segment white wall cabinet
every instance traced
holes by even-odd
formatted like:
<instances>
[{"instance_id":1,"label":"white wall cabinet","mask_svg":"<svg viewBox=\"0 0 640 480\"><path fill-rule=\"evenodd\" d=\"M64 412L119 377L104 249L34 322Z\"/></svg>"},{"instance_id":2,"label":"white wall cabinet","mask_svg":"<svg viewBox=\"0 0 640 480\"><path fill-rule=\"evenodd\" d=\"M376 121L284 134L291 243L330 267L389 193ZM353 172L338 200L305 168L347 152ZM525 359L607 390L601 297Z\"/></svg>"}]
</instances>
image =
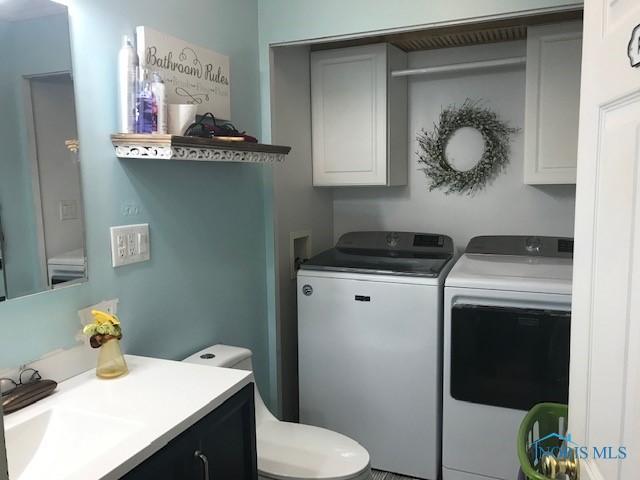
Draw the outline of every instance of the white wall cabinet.
<instances>
[{"instance_id":1,"label":"white wall cabinet","mask_svg":"<svg viewBox=\"0 0 640 480\"><path fill-rule=\"evenodd\" d=\"M391 71L406 68L406 53L387 43L355 47L311 52L312 140L313 186L406 185L408 162L407 110L407 78L391 78Z\"/></svg>"},{"instance_id":2,"label":"white wall cabinet","mask_svg":"<svg viewBox=\"0 0 640 480\"><path fill-rule=\"evenodd\" d=\"M526 76L525 137L525 150L524 183L529 184L576 184L576 174L580 91L581 52L582 48L582 22L567 22L533 27L528 28Z\"/></svg>"}]
</instances>

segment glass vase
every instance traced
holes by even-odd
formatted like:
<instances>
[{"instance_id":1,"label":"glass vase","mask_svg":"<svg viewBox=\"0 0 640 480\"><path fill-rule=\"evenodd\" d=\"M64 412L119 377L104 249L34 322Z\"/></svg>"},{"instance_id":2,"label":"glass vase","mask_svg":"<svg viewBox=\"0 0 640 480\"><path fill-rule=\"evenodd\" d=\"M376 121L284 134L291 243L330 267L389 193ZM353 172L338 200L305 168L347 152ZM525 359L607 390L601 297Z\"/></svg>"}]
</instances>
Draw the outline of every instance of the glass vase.
<instances>
[{"instance_id":1,"label":"glass vase","mask_svg":"<svg viewBox=\"0 0 640 480\"><path fill-rule=\"evenodd\" d=\"M97 377L105 379L110 379L120 377L128 372L128 368L120 347L119 340L116 338L112 338L102 345L101 344L98 359L98 364L96 370Z\"/></svg>"}]
</instances>

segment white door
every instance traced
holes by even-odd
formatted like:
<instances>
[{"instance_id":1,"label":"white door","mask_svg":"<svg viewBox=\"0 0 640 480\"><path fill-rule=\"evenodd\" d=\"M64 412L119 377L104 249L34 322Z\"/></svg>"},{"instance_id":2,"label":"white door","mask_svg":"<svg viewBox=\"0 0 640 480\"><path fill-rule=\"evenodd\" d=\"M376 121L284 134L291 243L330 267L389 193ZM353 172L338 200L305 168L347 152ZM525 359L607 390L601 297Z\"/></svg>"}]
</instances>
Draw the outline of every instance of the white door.
<instances>
[{"instance_id":1,"label":"white door","mask_svg":"<svg viewBox=\"0 0 640 480\"><path fill-rule=\"evenodd\" d=\"M640 62L640 2L636 0L589 0L585 2L580 124L578 158L573 300L569 425L574 441L588 448L588 458L582 461L582 479L624 480L638 478L640 470L640 133L640 68L631 66ZM618 447L626 448L627 458L601 458L604 447L612 447L607 457L620 457Z\"/></svg>"},{"instance_id":2,"label":"white door","mask_svg":"<svg viewBox=\"0 0 640 480\"><path fill-rule=\"evenodd\" d=\"M64 140L77 138L73 80L69 74L32 77L30 81L31 101L33 112L33 131L37 155L37 167L40 196L39 200L42 214L45 249L47 259L78 249L83 248L84 239L82 214L80 167L66 147Z\"/></svg>"}]
</instances>

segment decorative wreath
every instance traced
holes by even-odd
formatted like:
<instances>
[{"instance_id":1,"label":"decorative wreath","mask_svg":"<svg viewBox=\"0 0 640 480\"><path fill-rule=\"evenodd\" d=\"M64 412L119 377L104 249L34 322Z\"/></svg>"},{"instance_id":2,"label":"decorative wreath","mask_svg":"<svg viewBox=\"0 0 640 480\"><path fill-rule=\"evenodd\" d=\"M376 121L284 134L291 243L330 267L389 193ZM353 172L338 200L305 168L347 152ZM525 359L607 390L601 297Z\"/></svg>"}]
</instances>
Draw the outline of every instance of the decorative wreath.
<instances>
[{"instance_id":1,"label":"decorative wreath","mask_svg":"<svg viewBox=\"0 0 640 480\"><path fill-rule=\"evenodd\" d=\"M423 130L417 136L419 146L418 157L423 170L430 179L429 191L446 186L446 193L462 193L473 194L483 189L489 181L496 177L508 165L510 148L510 136L517 133L520 129L512 128L500 119L495 112L479 106L479 102L468 99L459 107L451 105L441 111L439 122L430 133ZM485 145L481 158L473 168L465 171L459 171L450 164L446 156L446 148L453 134L463 127L475 128L482 135Z\"/></svg>"}]
</instances>

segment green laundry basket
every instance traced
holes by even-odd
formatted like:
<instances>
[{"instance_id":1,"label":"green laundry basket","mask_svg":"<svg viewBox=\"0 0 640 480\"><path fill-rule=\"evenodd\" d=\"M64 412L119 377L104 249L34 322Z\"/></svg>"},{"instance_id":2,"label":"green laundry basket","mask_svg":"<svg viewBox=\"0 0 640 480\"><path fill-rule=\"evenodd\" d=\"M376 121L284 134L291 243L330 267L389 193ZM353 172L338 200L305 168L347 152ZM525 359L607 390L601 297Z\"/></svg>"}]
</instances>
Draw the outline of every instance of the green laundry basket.
<instances>
[{"instance_id":1,"label":"green laundry basket","mask_svg":"<svg viewBox=\"0 0 640 480\"><path fill-rule=\"evenodd\" d=\"M538 463L536 456L536 450L539 446L545 450L553 448L560 448L565 441L564 437L567 433L568 415L568 405L553 403L541 403L536 405L527 413L520 426L517 439L517 452L521 468L521 478L528 480L555 480L542 474L537 471Z\"/></svg>"}]
</instances>

